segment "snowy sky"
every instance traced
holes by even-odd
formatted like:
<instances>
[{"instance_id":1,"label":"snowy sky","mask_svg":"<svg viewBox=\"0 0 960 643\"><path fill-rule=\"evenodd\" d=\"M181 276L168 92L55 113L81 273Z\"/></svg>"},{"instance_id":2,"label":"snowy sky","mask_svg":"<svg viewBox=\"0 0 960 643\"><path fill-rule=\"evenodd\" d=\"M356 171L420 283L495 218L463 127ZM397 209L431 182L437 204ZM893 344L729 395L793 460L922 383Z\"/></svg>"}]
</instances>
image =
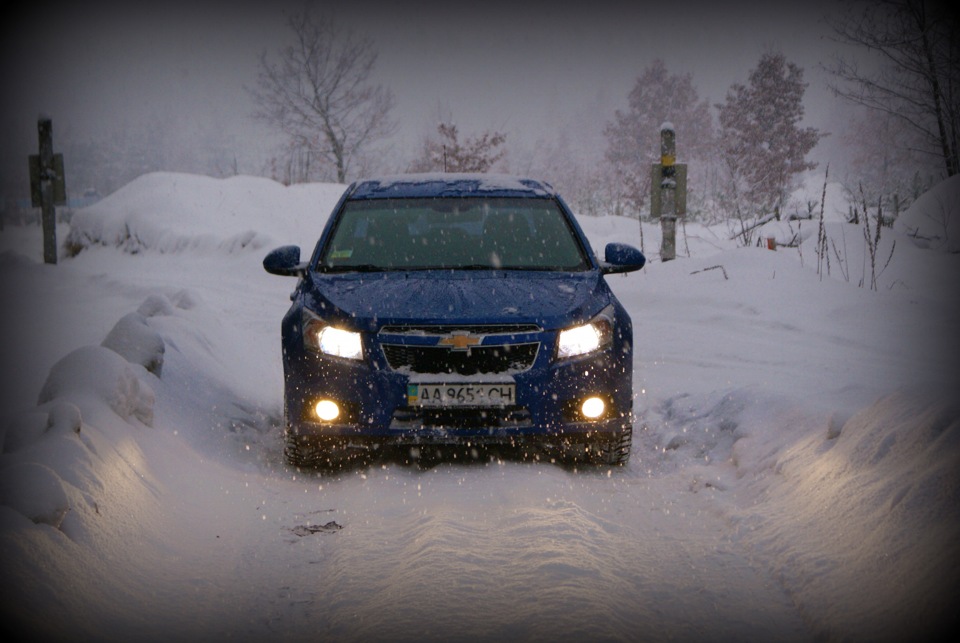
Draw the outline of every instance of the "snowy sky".
<instances>
[{"instance_id":1,"label":"snowy sky","mask_svg":"<svg viewBox=\"0 0 960 643\"><path fill-rule=\"evenodd\" d=\"M475 5L436 1L335 0L321 5L335 9L340 21L373 38L379 52L378 79L395 92L400 130L394 144L398 155L434 129L438 115L451 116L465 134L492 128L508 133L508 143L532 144L539 139L551 140L561 129L601 128L625 102L636 76L656 58L663 58L672 73L692 73L702 97L718 103L733 82L743 82L763 52L775 48L806 69L808 123L828 131L837 103L823 86L824 74L816 67L835 47L823 18L839 4L835 0L777 3L743 0L721 3L698 0L670 3L608 1L519 3L494 0ZM188 127L212 137L230 137L254 155L262 148L263 129L248 120L252 107L244 87L255 84L259 53L276 50L288 35L287 16L302 5L291 0L275 2L119 2L107 0L79 3L13 1L2 5L0 57L4 103L0 127L20 158L36 148L36 116L42 112L54 118L54 136L100 137L119 127Z\"/></svg>"}]
</instances>

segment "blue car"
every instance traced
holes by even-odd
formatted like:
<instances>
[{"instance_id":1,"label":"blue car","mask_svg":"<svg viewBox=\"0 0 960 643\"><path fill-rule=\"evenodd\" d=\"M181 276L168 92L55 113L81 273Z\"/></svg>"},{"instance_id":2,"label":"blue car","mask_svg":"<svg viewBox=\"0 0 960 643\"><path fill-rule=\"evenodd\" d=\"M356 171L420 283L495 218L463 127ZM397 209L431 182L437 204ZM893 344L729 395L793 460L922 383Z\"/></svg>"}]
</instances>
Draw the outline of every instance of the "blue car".
<instances>
[{"instance_id":1,"label":"blue car","mask_svg":"<svg viewBox=\"0 0 960 643\"><path fill-rule=\"evenodd\" d=\"M401 446L414 455L435 446L456 445L474 453L503 446L558 460L622 464L629 459L632 436L632 326L630 318L607 284L603 275L639 270L646 261L641 251L619 242L606 245L604 261L598 260L569 208L548 184L530 179L479 174L434 174L387 177L350 184L333 211L310 258L302 262L299 246L284 246L271 251L262 262L268 273L299 277L282 325L282 353L285 381L285 457L292 466L333 467L385 447Z\"/></svg>"}]
</instances>

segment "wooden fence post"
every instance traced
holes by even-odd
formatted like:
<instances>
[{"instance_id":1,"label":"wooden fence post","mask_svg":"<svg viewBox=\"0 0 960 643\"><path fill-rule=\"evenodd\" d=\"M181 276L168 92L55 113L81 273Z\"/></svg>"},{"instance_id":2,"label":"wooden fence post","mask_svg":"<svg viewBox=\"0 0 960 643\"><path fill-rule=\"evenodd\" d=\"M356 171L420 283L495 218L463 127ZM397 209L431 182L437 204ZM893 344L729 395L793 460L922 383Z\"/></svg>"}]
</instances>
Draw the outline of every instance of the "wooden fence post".
<instances>
[{"instance_id":1,"label":"wooden fence post","mask_svg":"<svg viewBox=\"0 0 960 643\"><path fill-rule=\"evenodd\" d=\"M52 136L52 119L41 116L38 121L39 155L30 155L28 160L29 164L31 184L31 199L33 207L40 207L43 232L44 263L57 264L56 221L56 212L55 205L62 205L66 203L63 155L53 153Z\"/></svg>"}]
</instances>

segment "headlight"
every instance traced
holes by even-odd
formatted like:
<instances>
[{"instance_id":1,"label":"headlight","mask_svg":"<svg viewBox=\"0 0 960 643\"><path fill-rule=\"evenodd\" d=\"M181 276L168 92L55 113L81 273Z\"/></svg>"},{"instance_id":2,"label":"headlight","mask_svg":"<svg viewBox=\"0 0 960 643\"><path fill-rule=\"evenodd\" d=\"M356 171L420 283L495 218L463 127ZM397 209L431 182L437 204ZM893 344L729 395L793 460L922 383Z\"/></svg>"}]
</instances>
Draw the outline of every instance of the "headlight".
<instances>
[{"instance_id":1,"label":"headlight","mask_svg":"<svg viewBox=\"0 0 960 643\"><path fill-rule=\"evenodd\" d=\"M321 420L327 422L331 422L335 420L339 417L341 412L339 407L336 402L328 399L322 399L315 404L315 415Z\"/></svg>"},{"instance_id":2,"label":"headlight","mask_svg":"<svg viewBox=\"0 0 960 643\"><path fill-rule=\"evenodd\" d=\"M588 354L606 347L611 343L613 334L613 307L608 307L590 322L584 325L561 331L558 337L557 357L561 359Z\"/></svg>"},{"instance_id":3,"label":"headlight","mask_svg":"<svg viewBox=\"0 0 960 643\"><path fill-rule=\"evenodd\" d=\"M359 333L342 329L327 325L324 321L305 312L304 316L303 335L306 346L311 349L332 356L346 359L359 360L363 358L362 341Z\"/></svg>"},{"instance_id":4,"label":"headlight","mask_svg":"<svg viewBox=\"0 0 960 643\"><path fill-rule=\"evenodd\" d=\"M598 397L590 397L583 401L580 410L581 414L588 419L597 419L604 415L606 411L606 404L602 398Z\"/></svg>"}]
</instances>

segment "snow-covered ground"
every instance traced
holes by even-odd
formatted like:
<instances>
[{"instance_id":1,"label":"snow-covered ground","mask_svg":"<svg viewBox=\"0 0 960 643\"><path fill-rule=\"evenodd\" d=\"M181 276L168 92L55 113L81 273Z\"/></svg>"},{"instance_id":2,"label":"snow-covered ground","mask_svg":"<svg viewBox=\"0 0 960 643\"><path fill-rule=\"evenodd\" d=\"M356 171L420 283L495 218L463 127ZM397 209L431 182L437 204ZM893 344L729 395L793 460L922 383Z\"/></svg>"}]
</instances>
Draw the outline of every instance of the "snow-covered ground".
<instances>
[{"instance_id":1,"label":"snow-covered ground","mask_svg":"<svg viewBox=\"0 0 960 643\"><path fill-rule=\"evenodd\" d=\"M681 259L658 262L659 229L645 227L648 268L609 280L634 318L637 430L633 457L626 468L574 470L536 461L444 462L427 469L389 460L337 475L299 474L281 461L279 322L294 282L264 273L260 261L274 244L312 246L343 185L282 186L264 179L151 174L81 212L58 232L72 255L44 266L39 230L7 226L0 234L3 385L0 389L0 552L3 628L47 640L232 641L291 640L921 640L955 627L960 579L960 404L956 401L960 257L955 251L960 185L955 177L882 232L875 291L862 230L828 216L830 267L816 256L818 221L769 224L757 237L804 237L801 248L737 248L730 229L688 225L677 241ZM608 217L581 219L596 251L610 240L640 242L636 221Z\"/></svg>"}]
</instances>

